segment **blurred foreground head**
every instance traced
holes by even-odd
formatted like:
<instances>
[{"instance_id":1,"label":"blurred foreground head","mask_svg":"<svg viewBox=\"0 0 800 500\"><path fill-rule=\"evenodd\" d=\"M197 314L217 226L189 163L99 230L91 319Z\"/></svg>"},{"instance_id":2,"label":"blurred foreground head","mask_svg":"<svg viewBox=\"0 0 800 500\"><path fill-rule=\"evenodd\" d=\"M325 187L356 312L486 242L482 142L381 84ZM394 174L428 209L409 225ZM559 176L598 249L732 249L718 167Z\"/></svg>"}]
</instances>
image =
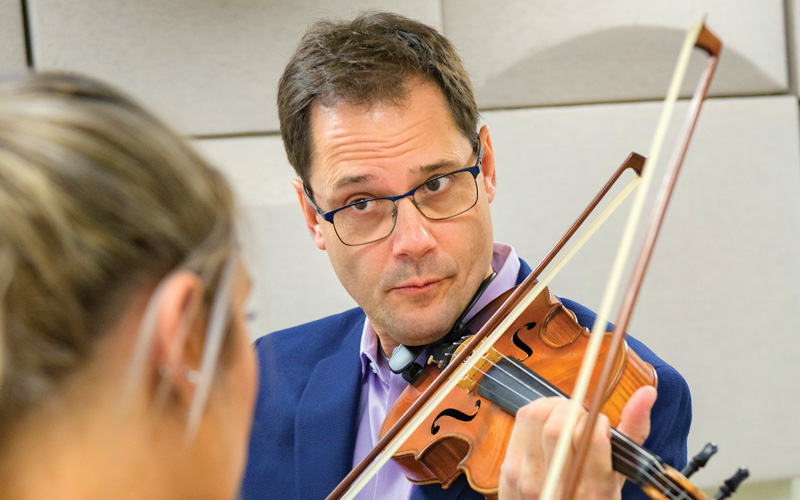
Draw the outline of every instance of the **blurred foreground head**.
<instances>
[{"instance_id":1,"label":"blurred foreground head","mask_svg":"<svg viewBox=\"0 0 800 500\"><path fill-rule=\"evenodd\" d=\"M0 483L12 497L88 497L81 490L116 498L217 498L234 496L244 459L254 390L254 359L250 348L242 311L250 283L237 253L234 202L226 180L195 153L185 140L125 96L97 81L74 75L40 74L0 85L0 395Z\"/></svg>"}]
</instances>

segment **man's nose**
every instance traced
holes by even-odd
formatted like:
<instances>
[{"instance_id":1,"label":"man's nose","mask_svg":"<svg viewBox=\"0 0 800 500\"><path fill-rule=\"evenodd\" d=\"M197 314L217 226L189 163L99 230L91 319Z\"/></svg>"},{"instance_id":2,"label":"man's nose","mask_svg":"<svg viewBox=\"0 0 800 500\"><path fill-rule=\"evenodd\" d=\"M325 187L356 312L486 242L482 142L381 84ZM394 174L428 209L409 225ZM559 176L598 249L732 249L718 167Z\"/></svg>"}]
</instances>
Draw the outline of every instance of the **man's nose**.
<instances>
[{"instance_id":1,"label":"man's nose","mask_svg":"<svg viewBox=\"0 0 800 500\"><path fill-rule=\"evenodd\" d=\"M391 236L394 254L415 257L421 256L435 246L435 240L431 232L431 221L424 216L414 204L411 196L395 202L397 212L395 228Z\"/></svg>"}]
</instances>

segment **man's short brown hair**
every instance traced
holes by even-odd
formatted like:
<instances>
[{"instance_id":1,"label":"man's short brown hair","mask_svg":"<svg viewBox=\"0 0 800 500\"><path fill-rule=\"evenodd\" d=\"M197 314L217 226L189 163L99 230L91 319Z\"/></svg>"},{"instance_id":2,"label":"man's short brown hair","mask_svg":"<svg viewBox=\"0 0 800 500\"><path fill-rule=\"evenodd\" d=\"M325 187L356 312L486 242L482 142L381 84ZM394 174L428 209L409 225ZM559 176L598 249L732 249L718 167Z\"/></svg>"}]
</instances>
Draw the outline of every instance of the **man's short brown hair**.
<instances>
[{"instance_id":1,"label":"man's short brown hair","mask_svg":"<svg viewBox=\"0 0 800 500\"><path fill-rule=\"evenodd\" d=\"M401 103L408 91L406 83L410 78L421 77L432 81L442 90L458 129L474 144L478 118L478 110L469 77L453 45L441 34L429 26L396 14L371 12L362 14L351 21L320 21L313 24L305 34L280 79L277 98L281 133L289 161L308 189L312 152L310 125L311 110L315 103L330 107L340 102L367 106L386 101Z\"/></svg>"}]
</instances>

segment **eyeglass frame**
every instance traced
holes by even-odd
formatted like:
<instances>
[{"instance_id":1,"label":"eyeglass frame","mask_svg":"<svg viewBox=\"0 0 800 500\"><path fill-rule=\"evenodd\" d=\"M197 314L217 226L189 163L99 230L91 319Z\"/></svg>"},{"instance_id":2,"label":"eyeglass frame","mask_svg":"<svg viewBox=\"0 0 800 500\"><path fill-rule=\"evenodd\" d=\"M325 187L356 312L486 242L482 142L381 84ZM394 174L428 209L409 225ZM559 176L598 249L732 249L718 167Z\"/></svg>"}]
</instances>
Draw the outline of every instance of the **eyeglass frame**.
<instances>
[{"instance_id":1,"label":"eyeglass frame","mask_svg":"<svg viewBox=\"0 0 800 500\"><path fill-rule=\"evenodd\" d=\"M327 212L323 211L315 202L307 187L304 182L303 188L308 201L317 214L332 225L340 241L347 246L361 246L379 241L389 236L394 230L396 226L397 216L397 201L406 197L410 197L415 208L426 218L430 220L445 220L453 218L467 212L477 204L478 197L478 193L476 193L476 198L472 205L458 213L447 217L439 218L432 218L425 214L415 202L414 195L418 190L430 182L448 176L463 172L468 172L473 176L473 180L476 184L476 190L477 192L477 176L481 172L483 152L481 140L478 135L477 140L478 151L475 165L439 175L428 179L404 194L395 196L364 199L360 200ZM362 243L353 244L347 243L339 235L333 220L334 215L338 212L357 204L380 200L388 200L392 202L394 206L393 215L393 225L386 235L376 239Z\"/></svg>"}]
</instances>

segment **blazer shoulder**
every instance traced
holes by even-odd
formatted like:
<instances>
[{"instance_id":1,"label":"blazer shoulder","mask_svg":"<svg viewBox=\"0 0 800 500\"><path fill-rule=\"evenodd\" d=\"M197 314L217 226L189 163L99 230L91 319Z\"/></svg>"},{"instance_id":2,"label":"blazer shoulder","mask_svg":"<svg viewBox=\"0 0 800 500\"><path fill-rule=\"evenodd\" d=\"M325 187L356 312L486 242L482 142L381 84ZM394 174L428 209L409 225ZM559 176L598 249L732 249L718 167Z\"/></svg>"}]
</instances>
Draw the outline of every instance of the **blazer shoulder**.
<instances>
[{"instance_id":1,"label":"blazer shoulder","mask_svg":"<svg viewBox=\"0 0 800 500\"><path fill-rule=\"evenodd\" d=\"M333 396L343 408L330 409L339 420L327 423L349 426L348 411L358 407L358 380L360 376L359 347L365 316L359 308L266 335L256 340L255 345L259 360L259 386L251 431L247 467L242 484L241 494L244 499L269 498L292 498L297 488L296 464L299 454L298 440L308 435L298 430L299 421L315 417L306 414L300 415L303 395L308 390L319 390L319 386L311 383L320 364L334 362L343 368L344 377L339 377L338 392ZM337 438L346 441L348 437L335 434Z\"/></svg>"},{"instance_id":2,"label":"blazer shoulder","mask_svg":"<svg viewBox=\"0 0 800 500\"><path fill-rule=\"evenodd\" d=\"M276 331L258 338L254 343L254 347L259 354L266 350L273 350L280 354L290 355L299 350L303 351L306 357L316 351L329 352L336 349L352 335L356 334L360 336L364 323L365 315L360 308L354 308L344 312L285 329Z\"/></svg>"},{"instance_id":3,"label":"blazer shoulder","mask_svg":"<svg viewBox=\"0 0 800 500\"><path fill-rule=\"evenodd\" d=\"M333 356L355 366L358 362L360 340L365 318L363 310L356 308L344 312L307 323L268 334L257 339L254 344L259 363L259 400L266 398L291 395L297 399L320 360Z\"/></svg>"}]
</instances>

